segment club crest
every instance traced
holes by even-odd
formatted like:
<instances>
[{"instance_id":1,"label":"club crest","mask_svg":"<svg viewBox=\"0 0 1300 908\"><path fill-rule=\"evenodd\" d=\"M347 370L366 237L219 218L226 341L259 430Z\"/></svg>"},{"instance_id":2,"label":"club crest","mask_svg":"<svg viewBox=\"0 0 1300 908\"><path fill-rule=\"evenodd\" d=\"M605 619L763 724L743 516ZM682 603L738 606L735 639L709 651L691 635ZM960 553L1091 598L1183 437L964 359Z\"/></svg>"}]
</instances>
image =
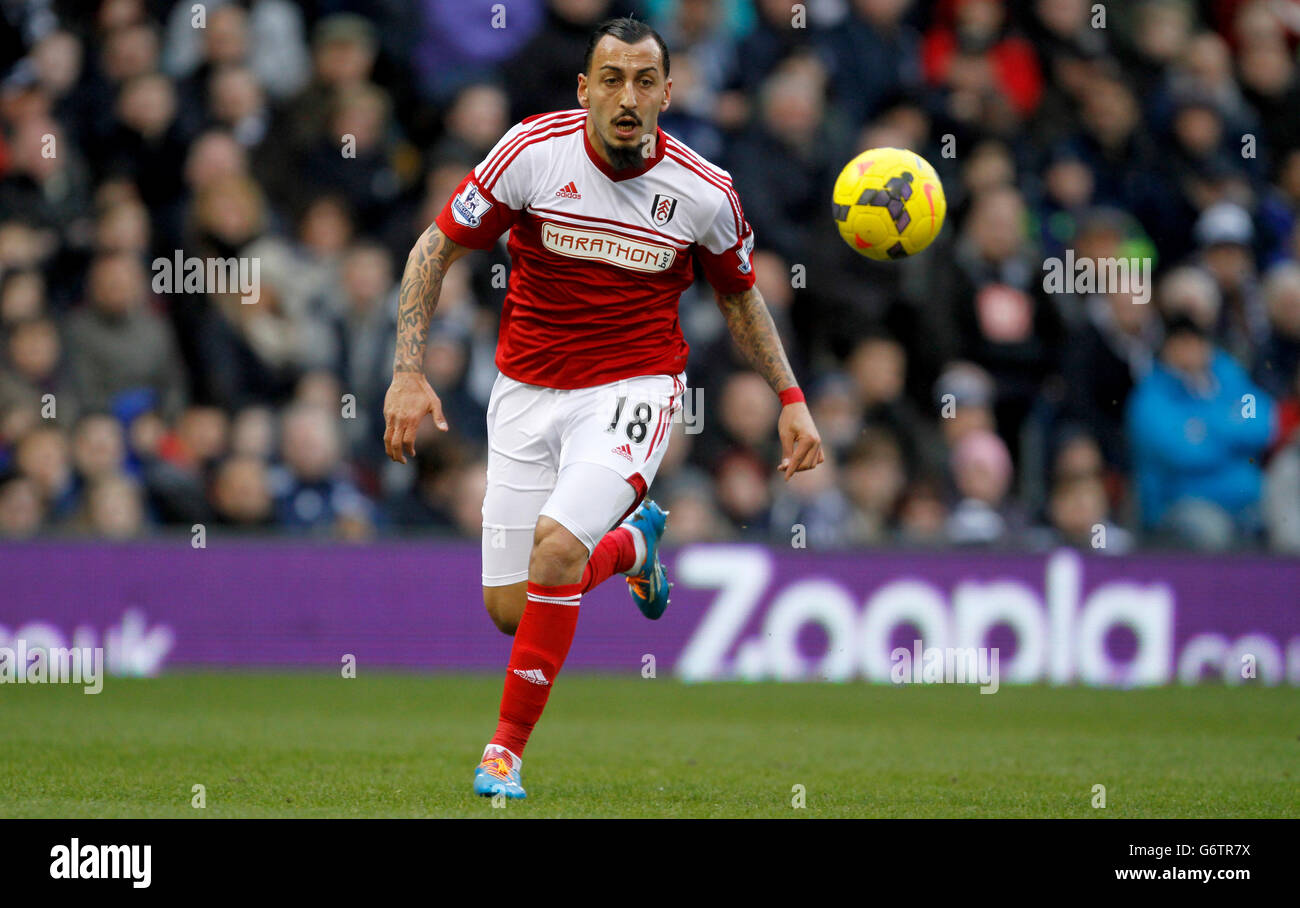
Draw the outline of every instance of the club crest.
<instances>
[{"instance_id":1,"label":"club crest","mask_svg":"<svg viewBox=\"0 0 1300 908\"><path fill-rule=\"evenodd\" d=\"M653 199L651 212L653 221L656 226L662 226L668 223L674 215L678 202L676 198L662 194L656 194Z\"/></svg>"}]
</instances>

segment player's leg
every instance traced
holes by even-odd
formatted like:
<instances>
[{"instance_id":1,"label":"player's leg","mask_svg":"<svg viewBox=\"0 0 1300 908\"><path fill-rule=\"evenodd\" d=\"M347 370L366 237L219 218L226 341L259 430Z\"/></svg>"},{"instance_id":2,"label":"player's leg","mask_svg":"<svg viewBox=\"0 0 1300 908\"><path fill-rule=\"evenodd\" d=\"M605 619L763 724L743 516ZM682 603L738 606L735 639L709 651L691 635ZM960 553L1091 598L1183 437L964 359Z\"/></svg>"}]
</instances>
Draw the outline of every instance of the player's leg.
<instances>
[{"instance_id":1,"label":"player's leg","mask_svg":"<svg viewBox=\"0 0 1300 908\"><path fill-rule=\"evenodd\" d=\"M561 464L557 481L539 516L529 568L526 603L516 633L506 676L498 725L475 780L476 792L525 797L519 775L524 747L544 709L551 688L567 656L575 632L582 593L617 571L627 570L646 557L636 544L636 531L618 526L641 501L666 448L672 415L684 385L681 379L664 376L570 393L558 418L563 423ZM638 398L627 408L629 392ZM613 404L613 418L605 412Z\"/></svg>"},{"instance_id":2,"label":"player's leg","mask_svg":"<svg viewBox=\"0 0 1300 908\"><path fill-rule=\"evenodd\" d=\"M590 554L589 548L562 524L545 514L543 505L543 512L538 516L529 566L529 582L549 586L579 583Z\"/></svg>"},{"instance_id":3,"label":"player's leg","mask_svg":"<svg viewBox=\"0 0 1300 908\"><path fill-rule=\"evenodd\" d=\"M492 392L487 413L488 445L487 487L483 504L482 553L482 581L484 606L495 625L505 634L514 634L525 607L528 573L538 514L556 484L557 448L548 444L545 423L554 404L546 398L546 391L499 376Z\"/></svg>"},{"instance_id":4,"label":"player's leg","mask_svg":"<svg viewBox=\"0 0 1300 908\"><path fill-rule=\"evenodd\" d=\"M564 663L573 640L592 553L610 525L634 506L636 492L618 473L598 465L579 462L561 471L556 487L538 519L529 566L525 607L516 631L504 683L498 725L476 774L475 791L485 795L502 793L510 797L526 797L519 776L525 746L546 705L552 687ZM629 554L634 550L629 537L626 547Z\"/></svg>"},{"instance_id":5,"label":"player's leg","mask_svg":"<svg viewBox=\"0 0 1300 908\"><path fill-rule=\"evenodd\" d=\"M684 373L676 376L647 376L615 383L614 416L604 424L605 413L598 409L599 417L586 416L592 429L574 435L581 442L573 444L572 457L602 463L618 471L637 492L637 505L599 543L589 565L593 586L614 572L625 573L632 599L646 617L655 620L662 616L669 602L670 583L658 557L658 545L665 528L667 513L646 496L669 445L674 418L680 412L686 377ZM609 569L603 572L601 554L608 550ZM627 538L632 541L634 550L625 555L623 551ZM611 434L616 444L610 445Z\"/></svg>"},{"instance_id":6,"label":"player's leg","mask_svg":"<svg viewBox=\"0 0 1300 908\"><path fill-rule=\"evenodd\" d=\"M498 629L509 636L515 633L526 602L527 580L502 586L483 586L484 604L491 619Z\"/></svg>"},{"instance_id":7,"label":"player's leg","mask_svg":"<svg viewBox=\"0 0 1300 908\"><path fill-rule=\"evenodd\" d=\"M545 569L550 559L539 559L538 543L544 544L540 554L546 555L545 539L567 539L568 555L577 558L576 538L589 553L579 582L583 594L618 572L637 578L648 561L657 561L653 551L663 531L665 512L644 497L667 450L673 419L680 410L686 375L647 376L569 393L558 417L564 422L559 480L538 517L538 535L531 564ZM557 534L555 524L569 528L570 535ZM530 580L540 580L536 571L530 569ZM596 534L592 529L604 525L604 531Z\"/></svg>"},{"instance_id":8,"label":"player's leg","mask_svg":"<svg viewBox=\"0 0 1300 908\"><path fill-rule=\"evenodd\" d=\"M514 635L524 610L531 555L538 514L553 489L556 474L549 466L518 460L490 448L488 462L488 479L483 508L482 557L483 565L483 599L486 610L494 623L503 633Z\"/></svg>"},{"instance_id":9,"label":"player's leg","mask_svg":"<svg viewBox=\"0 0 1300 908\"><path fill-rule=\"evenodd\" d=\"M499 376L488 409L489 460L482 543L484 604L497 627L515 638L510 665L515 664L515 652L537 649L551 653L558 644L555 632L542 622L525 623L528 600L530 567L538 539L538 514L555 487L561 436L554 420L561 392L527 385ZM526 796L520 782L522 745L508 735L497 736L486 748L474 775L474 791L481 795L503 794L516 799ZM556 542L547 541L543 548L548 565L557 559ZM508 666L506 690L512 690L511 679L524 683ZM560 631L565 653L573 633Z\"/></svg>"},{"instance_id":10,"label":"player's leg","mask_svg":"<svg viewBox=\"0 0 1300 908\"><path fill-rule=\"evenodd\" d=\"M616 573L638 576L647 561L656 561L653 551L663 530L663 512L645 497L667 449L674 415L680 410L685 375L639 377L573 393L564 405L564 425L559 474L555 490L543 507L539 521L549 517L572 531L590 553L578 584L584 593Z\"/></svg>"},{"instance_id":11,"label":"player's leg","mask_svg":"<svg viewBox=\"0 0 1300 908\"><path fill-rule=\"evenodd\" d=\"M639 569L645 558L646 544L642 532L631 526L629 517L604 535L594 548L587 562L580 582L584 593L589 591L615 574L628 574ZM635 514L639 509L634 505L632 510Z\"/></svg>"}]
</instances>

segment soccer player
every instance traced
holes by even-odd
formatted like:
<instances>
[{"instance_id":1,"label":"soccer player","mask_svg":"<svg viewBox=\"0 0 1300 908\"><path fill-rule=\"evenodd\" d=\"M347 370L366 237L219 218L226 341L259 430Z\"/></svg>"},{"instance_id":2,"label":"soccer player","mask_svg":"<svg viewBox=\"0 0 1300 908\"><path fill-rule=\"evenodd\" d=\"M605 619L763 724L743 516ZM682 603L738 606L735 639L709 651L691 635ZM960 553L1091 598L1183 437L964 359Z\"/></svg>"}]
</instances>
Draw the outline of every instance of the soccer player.
<instances>
[{"instance_id":1,"label":"soccer player","mask_svg":"<svg viewBox=\"0 0 1300 908\"><path fill-rule=\"evenodd\" d=\"M694 259L712 286L732 337L783 402L778 429L784 456L778 467L786 479L823 461L820 439L751 271L752 234L728 174L658 128L658 117L670 104L669 52L660 36L639 20L613 19L596 28L576 83L580 109L531 116L513 127L466 177L409 254L401 284L394 376L384 402L388 456L404 464L425 413L447 430L439 398L423 375L424 342L446 268L471 249L490 249L507 229L511 267L495 360L499 370L487 411L489 453L481 538L484 606L499 629L514 636L496 730L474 775L475 792L523 799L521 756L571 644L583 594L616 573L625 574L633 599L647 618L658 619L668 603L669 585L657 553L667 514L645 495L661 462L686 384L687 352L677 315L680 295L692 284Z\"/></svg>"}]
</instances>

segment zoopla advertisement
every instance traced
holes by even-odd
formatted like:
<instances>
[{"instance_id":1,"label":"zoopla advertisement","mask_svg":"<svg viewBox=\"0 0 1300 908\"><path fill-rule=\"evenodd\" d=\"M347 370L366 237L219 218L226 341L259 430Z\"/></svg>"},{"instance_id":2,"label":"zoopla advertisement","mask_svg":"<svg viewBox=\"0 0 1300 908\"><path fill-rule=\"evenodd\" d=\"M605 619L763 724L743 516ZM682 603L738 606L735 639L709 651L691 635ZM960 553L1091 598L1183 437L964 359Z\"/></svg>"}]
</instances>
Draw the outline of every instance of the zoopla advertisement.
<instances>
[{"instance_id":1,"label":"zoopla advertisement","mask_svg":"<svg viewBox=\"0 0 1300 908\"><path fill-rule=\"evenodd\" d=\"M986 692L1000 684L1034 683L1134 686L1204 682L1300 685L1300 560L1255 556L1209 558L1185 554L1108 557L1062 549L1045 555L934 553L781 551L755 545L697 545L667 553L666 562L675 585L671 608L658 622L643 619L617 577L586 596L566 670L644 674L647 665L690 681L749 680L906 682L939 680L978 681ZM0 681L22 682L40 650L101 651L106 676L144 676L182 668L259 666L335 671L350 658L359 674L371 669L502 671L511 642L490 623L481 601L478 546L459 542L409 541L352 546L209 539L205 549L180 541L113 545L37 542L0 547Z\"/></svg>"}]
</instances>

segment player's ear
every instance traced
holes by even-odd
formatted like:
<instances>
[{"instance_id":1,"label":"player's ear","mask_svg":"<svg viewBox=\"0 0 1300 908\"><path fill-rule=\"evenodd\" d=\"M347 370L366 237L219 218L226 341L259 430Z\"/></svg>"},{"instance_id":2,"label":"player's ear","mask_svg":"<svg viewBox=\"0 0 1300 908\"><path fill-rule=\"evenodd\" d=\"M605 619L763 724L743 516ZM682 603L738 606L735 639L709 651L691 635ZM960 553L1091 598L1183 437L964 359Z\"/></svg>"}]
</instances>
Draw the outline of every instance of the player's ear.
<instances>
[{"instance_id":1,"label":"player's ear","mask_svg":"<svg viewBox=\"0 0 1300 908\"><path fill-rule=\"evenodd\" d=\"M660 112L666 111L670 105L670 99L672 83L671 77L665 80L665 86L664 97L660 106Z\"/></svg>"},{"instance_id":2,"label":"player's ear","mask_svg":"<svg viewBox=\"0 0 1300 908\"><path fill-rule=\"evenodd\" d=\"M577 97L581 108L585 109L589 109L587 78L585 74L579 72L578 76Z\"/></svg>"}]
</instances>

